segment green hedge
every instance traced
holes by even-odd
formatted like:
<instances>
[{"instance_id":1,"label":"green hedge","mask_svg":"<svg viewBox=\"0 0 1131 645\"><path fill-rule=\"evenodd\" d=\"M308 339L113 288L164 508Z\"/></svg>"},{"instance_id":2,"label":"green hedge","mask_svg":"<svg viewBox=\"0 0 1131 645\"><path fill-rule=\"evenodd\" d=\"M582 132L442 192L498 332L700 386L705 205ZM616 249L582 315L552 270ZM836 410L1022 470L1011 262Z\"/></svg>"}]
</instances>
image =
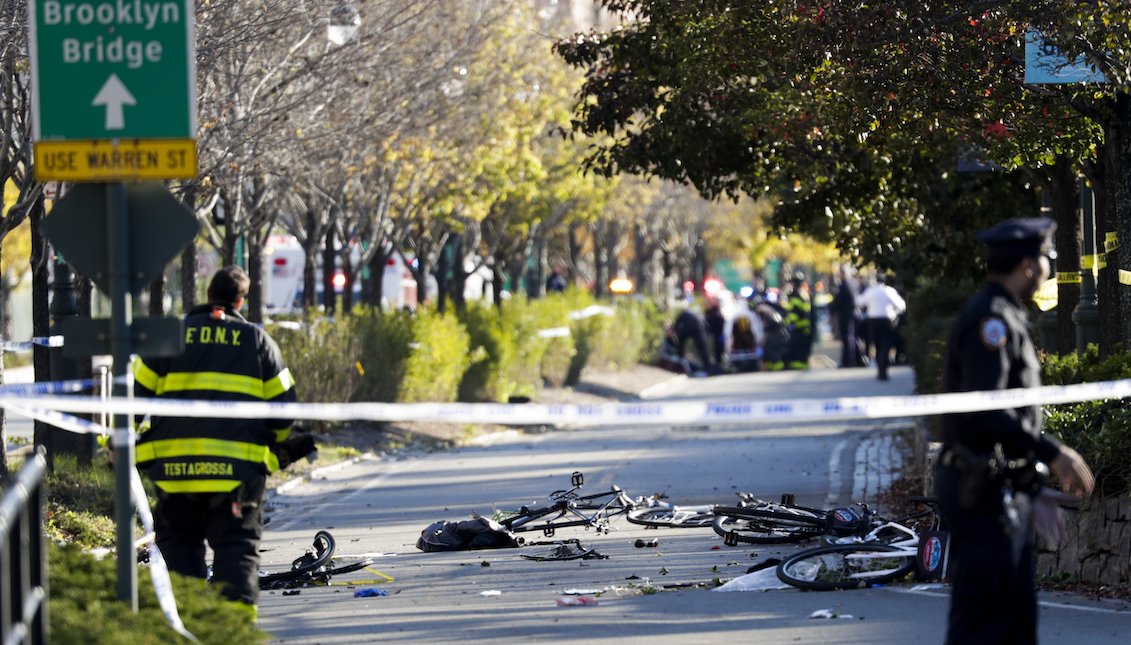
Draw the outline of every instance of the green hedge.
<instances>
[{"instance_id":1,"label":"green hedge","mask_svg":"<svg viewBox=\"0 0 1131 645\"><path fill-rule=\"evenodd\" d=\"M1110 399L1106 400L1046 406L1045 429L1079 452L1089 464L1096 476L1096 494L1101 497L1117 497L1131 494L1131 452L1126 447L1131 444L1131 410L1126 399ZM1131 378L1131 353L1120 353L1101 360L1095 345L1090 345L1083 355L1045 356L1042 373L1042 382L1051 385L1064 385Z\"/></svg>"},{"instance_id":2,"label":"green hedge","mask_svg":"<svg viewBox=\"0 0 1131 645\"><path fill-rule=\"evenodd\" d=\"M49 542L48 555L50 636L53 642L101 645L139 645L187 642L170 627L157 601L147 567L138 567L138 612L134 613L127 604L117 600L115 558L97 559L74 544L60 547ZM179 613L186 628L204 644L265 643L268 635L256 629L247 610L223 598L202 580L170 574Z\"/></svg>"}]
</instances>

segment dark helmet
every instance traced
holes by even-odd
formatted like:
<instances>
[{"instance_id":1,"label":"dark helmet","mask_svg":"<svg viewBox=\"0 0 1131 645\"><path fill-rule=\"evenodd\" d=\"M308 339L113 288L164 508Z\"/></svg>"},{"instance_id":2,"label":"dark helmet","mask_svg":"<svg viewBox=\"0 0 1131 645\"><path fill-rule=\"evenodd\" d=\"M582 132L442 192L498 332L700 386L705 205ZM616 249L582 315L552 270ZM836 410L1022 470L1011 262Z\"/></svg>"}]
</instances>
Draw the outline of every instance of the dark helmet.
<instances>
[{"instance_id":1,"label":"dark helmet","mask_svg":"<svg viewBox=\"0 0 1131 645\"><path fill-rule=\"evenodd\" d=\"M790 280L792 283L799 284L805 281L806 279L804 272L800 271L796 271L793 275Z\"/></svg>"}]
</instances>

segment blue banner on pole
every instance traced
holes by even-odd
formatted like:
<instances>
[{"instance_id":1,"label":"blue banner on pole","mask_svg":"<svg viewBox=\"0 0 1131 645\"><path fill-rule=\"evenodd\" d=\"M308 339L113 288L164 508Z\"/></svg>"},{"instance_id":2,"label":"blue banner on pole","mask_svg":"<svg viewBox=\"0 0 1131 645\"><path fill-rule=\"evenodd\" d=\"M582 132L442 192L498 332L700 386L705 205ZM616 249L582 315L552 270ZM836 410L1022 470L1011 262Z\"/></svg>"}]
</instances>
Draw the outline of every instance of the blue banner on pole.
<instances>
[{"instance_id":1,"label":"blue banner on pole","mask_svg":"<svg viewBox=\"0 0 1131 645\"><path fill-rule=\"evenodd\" d=\"M1104 83L1106 79L1102 72L1098 71L1082 56L1070 61L1061 51L1059 47L1046 41L1040 33L1031 29L1026 35L1025 50L1025 84L1034 84Z\"/></svg>"}]
</instances>

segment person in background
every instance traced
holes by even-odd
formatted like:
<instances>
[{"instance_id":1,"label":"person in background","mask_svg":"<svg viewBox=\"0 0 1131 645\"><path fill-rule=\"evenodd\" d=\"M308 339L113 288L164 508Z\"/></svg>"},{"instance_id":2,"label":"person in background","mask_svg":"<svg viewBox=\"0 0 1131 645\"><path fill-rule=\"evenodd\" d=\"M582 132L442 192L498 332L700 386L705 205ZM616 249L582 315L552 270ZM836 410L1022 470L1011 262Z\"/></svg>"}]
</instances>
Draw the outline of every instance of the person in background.
<instances>
[{"instance_id":1,"label":"person in background","mask_svg":"<svg viewBox=\"0 0 1131 645\"><path fill-rule=\"evenodd\" d=\"M727 321L722 311L720 303L717 298L709 298L704 314L704 319L711 346L713 371L711 373L719 373L722 369L725 350L725 341L724 334Z\"/></svg>"},{"instance_id":2,"label":"person in background","mask_svg":"<svg viewBox=\"0 0 1131 645\"><path fill-rule=\"evenodd\" d=\"M696 353L699 358L702 371L707 375L715 373L716 368L712 360L712 354L709 350L706 323L703 315L693 307L689 307L681 312L674 321L672 326L677 338L679 357L683 359L688 341L694 344Z\"/></svg>"},{"instance_id":3,"label":"person in background","mask_svg":"<svg viewBox=\"0 0 1131 645\"><path fill-rule=\"evenodd\" d=\"M742 303L733 317L727 319L724 331L724 345L731 364L741 371L762 371L762 360L764 353L763 346L765 339L765 331L760 317L750 310L746 303Z\"/></svg>"},{"instance_id":4,"label":"person in background","mask_svg":"<svg viewBox=\"0 0 1131 645\"><path fill-rule=\"evenodd\" d=\"M1094 475L1079 453L1042 430L1042 408L1037 405L942 416L944 445L935 468L935 491L949 532L952 586L946 644L1037 643L1037 602L1035 590L1035 529L1047 540L1063 530L1056 505L1063 493L1043 487L1042 465L1047 465L1065 490L1079 497L1092 493ZM1039 387L1041 368L1030 332L1026 303L1048 277L1053 256L1052 235L1055 225L1049 218L1011 219L978 235L986 246L988 281L967 303L951 330L945 352L943 392L995 391Z\"/></svg>"},{"instance_id":5,"label":"person in background","mask_svg":"<svg viewBox=\"0 0 1131 645\"><path fill-rule=\"evenodd\" d=\"M866 315L871 342L875 351L878 379L885 381L889 379L888 370L894 332L897 318L906 311L906 303L894 288L887 284L886 277L882 274L877 274L875 283L866 289L860 296L857 302Z\"/></svg>"},{"instance_id":6,"label":"person in background","mask_svg":"<svg viewBox=\"0 0 1131 645\"><path fill-rule=\"evenodd\" d=\"M786 369L808 369L814 334L811 302L805 287L805 275L798 271L790 280L790 289L786 300L784 321L789 329L789 344L785 359Z\"/></svg>"},{"instance_id":7,"label":"person in background","mask_svg":"<svg viewBox=\"0 0 1131 645\"><path fill-rule=\"evenodd\" d=\"M840 368L852 368L860 365L860 351L858 342L856 325L857 319L856 290L855 281L848 267L842 267L838 274L839 279L836 292L829 306L829 311L833 318L832 325L838 339L841 343L841 353Z\"/></svg>"},{"instance_id":8,"label":"person in background","mask_svg":"<svg viewBox=\"0 0 1131 645\"><path fill-rule=\"evenodd\" d=\"M552 270L551 275L548 277L545 285L547 293L560 293L565 291L567 284L563 269L556 265Z\"/></svg>"}]
</instances>

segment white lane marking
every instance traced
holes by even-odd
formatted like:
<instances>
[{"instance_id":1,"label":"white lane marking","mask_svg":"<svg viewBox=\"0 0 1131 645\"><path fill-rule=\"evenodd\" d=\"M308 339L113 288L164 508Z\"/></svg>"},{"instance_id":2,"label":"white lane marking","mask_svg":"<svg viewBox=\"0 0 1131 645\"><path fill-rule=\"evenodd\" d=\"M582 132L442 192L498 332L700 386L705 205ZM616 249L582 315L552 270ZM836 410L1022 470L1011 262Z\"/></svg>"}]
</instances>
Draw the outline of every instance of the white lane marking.
<instances>
[{"instance_id":1,"label":"white lane marking","mask_svg":"<svg viewBox=\"0 0 1131 645\"><path fill-rule=\"evenodd\" d=\"M324 509L332 505L340 505L380 484L393 475L410 470L420 463L418 459L392 464L388 471L384 472L369 480L359 488L345 494L334 494L331 490L321 496L332 495L330 500L314 506L303 505L301 512L287 520L269 525L267 528L271 530L286 530L300 521L312 515L317 515ZM304 480L304 483L310 483Z\"/></svg>"},{"instance_id":2,"label":"white lane marking","mask_svg":"<svg viewBox=\"0 0 1131 645\"><path fill-rule=\"evenodd\" d=\"M829 491L825 505L830 507L839 503L841 492L841 476L840 467L842 456L849 442L849 439L843 439L836 444L829 460Z\"/></svg>"}]
</instances>

